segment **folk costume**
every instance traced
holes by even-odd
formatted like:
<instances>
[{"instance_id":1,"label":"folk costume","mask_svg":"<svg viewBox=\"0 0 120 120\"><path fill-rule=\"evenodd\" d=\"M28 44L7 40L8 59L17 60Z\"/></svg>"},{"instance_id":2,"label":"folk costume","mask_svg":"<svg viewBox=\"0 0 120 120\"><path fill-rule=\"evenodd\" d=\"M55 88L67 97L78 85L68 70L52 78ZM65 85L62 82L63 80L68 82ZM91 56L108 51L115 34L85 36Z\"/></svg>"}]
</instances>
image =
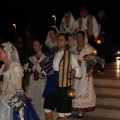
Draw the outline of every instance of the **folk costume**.
<instances>
[{"instance_id":1,"label":"folk costume","mask_svg":"<svg viewBox=\"0 0 120 120\"><path fill-rule=\"evenodd\" d=\"M27 93L28 96L31 100L31 102L38 115L40 119L41 120L45 120L45 115L43 107L44 103L43 93L46 83L46 78L42 79L39 78L39 73L41 73L41 69L43 68L41 68L45 60L46 57L43 53L42 55L38 60L34 55L29 57L29 64L28 68L31 70L30 77L29 85Z\"/></svg>"},{"instance_id":2,"label":"folk costume","mask_svg":"<svg viewBox=\"0 0 120 120\"><path fill-rule=\"evenodd\" d=\"M85 31L86 34L88 39L88 43L94 47L96 46L96 44L94 40L94 38L97 38L99 32L98 28L98 24L94 16L93 15L89 15L88 13L87 17L83 18L84 17L80 17L76 20L75 29L79 29Z\"/></svg>"},{"instance_id":3,"label":"folk costume","mask_svg":"<svg viewBox=\"0 0 120 120\"><path fill-rule=\"evenodd\" d=\"M72 101L72 110L78 112L86 112L93 111L95 109L96 101L96 95L94 90L93 81L93 77L91 76L92 77L87 77L87 66L85 61L84 58L85 55L89 55L93 53L94 49L92 46L87 43L86 43L84 47L81 51L77 50L77 45L72 48L71 51L75 54L76 58L77 59L80 66L83 74L81 78L79 79L74 80L74 84L73 88L74 88L76 92L76 96Z\"/></svg>"},{"instance_id":4,"label":"folk costume","mask_svg":"<svg viewBox=\"0 0 120 120\"><path fill-rule=\"evenodd\" d=\"M0 70L0 75L3 75L3 81L1 85L0 104L0 120L33 120L40 120L37 115L31 103L27 97L22 89L22 84L23 70L21 65L20 64L18 53L15 47L12 43L8 42L4 43L0 45L3 46L7 56L10 61L11 62L8 70L4 72L3 71L5 64L3 64ZM15 109L14 105L15 106L18 108L19 108L19 104L20 104L23 102L19 103L15 101L17 100L17 98L10 102L10 98L12 99L13 96L18 96L19 94L17 93L22 93L22 98L20 100L24 97L25 101L25 105L21 108L17 110ZM15 102L17 103L15 105L14 102ZM12 106L13 104L14 106Z\"/></svg>"},{"instance_id":5,"label":"folk costume","mask_svg":"<svg viewBox=\"0 0 120 120\"><path fill-rule=\"evenodd\" d=\"M76 73L75 77L76 76L80 78L82 75L82 73L75 57L70 51L67 50L63 51L58 51L52 56L51 65L50 69L45 69L45 68L49 68L45 66L44 65L44 71L48 71L45 73L49 73L49 76L52 76L53 74L53 79L50 79L50 77L47 77L47 81L46 86L50 86L48 87L50 88L46 87L45 91L47 91L43 94L47 95L45 97L44 109L45 107L45 112L53 111L56 107L59 116L62 117L71 115L72 98L68 97L67 93L68 89L72 87L73 83L73 78L70 74L70 70L73 69L75 69ZM52 91L48 93L49 89L50 90L52 89ZM53 72L48 72L50 70ZM49 100L53 99L52 100L52 101Z\"/></svg>"}]
</instances>

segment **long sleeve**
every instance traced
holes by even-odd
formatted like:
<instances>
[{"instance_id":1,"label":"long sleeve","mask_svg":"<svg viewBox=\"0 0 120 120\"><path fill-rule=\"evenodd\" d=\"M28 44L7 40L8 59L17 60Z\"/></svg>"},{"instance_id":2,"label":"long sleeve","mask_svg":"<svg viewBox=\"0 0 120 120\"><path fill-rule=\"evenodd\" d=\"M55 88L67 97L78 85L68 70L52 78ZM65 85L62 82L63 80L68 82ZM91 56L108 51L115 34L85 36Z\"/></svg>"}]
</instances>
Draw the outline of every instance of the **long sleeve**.
<instances>
[{"instance_id":1,"label":"long sleeve","mask_svg":"<svg viewBox=\"0 0 120 120\"><path fill-rule=\"evenodd\" d=\"M22 89L22 77L20 75L19 77L15 76L16 81L15 84L15 89Z\"/></svg>"},{"instance_id":2,"label":"long sleeve","mask_svg":"<svg viewBox=\"0 0 120 120\"><path fill-rule=\"evenodd\" d=\"M76 72L75 77L81 78L82 76L82 72L77 60L75 57L75 55L72 55L72 62L71 60L72 69L75 69Z\"/></svg>"},{"instance_id":3,"label":"long sleeve","mask_svg":"<svg viewBox=\"0 0 120 120\"><path fill-rule=\"evenodd\" d=\"M99 29L97 21L93 15L93 22L92 20L93 24L93 32L94 38L97 38L99 31Z\"/></svg>"},{"instance_id":4,"label":"long sleeve","mask_svg":"<svg viewBox=\"0 0 120 120\"><path fill-rule=\"evenodd\" d=\"M78 18L77 21L75 23L75 28L73 29L78 29L79 27L78 22Z\"/></svg>"}]
</instances>

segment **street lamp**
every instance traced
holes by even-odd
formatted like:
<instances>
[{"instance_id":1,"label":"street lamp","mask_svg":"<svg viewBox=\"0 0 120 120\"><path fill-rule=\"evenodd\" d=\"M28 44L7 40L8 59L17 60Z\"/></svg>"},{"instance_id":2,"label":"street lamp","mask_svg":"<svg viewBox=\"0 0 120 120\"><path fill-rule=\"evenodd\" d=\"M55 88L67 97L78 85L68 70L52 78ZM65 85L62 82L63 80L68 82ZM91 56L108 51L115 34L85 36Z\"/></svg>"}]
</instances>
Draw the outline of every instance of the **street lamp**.
<instances>
[{"instance_id":1,"label":"street lamp","mask_svg":"<svg viewBox=\"0 0 120 120\"><path fill-rule=\"evenodd\" d=\"M16 28L16 24L14 23L13 25L15 33L15 40L17 40Z\"/></svg>"},{"instance_id":2,"label":"street lamp","mask_svg":"<svg viewBox=\"0 0 120 120\"><path fill-rule=\"evenodd\" d=\"M56 27L56 16L54 15L51 16L54 18L54 23Z\"/></svg>"},{"instance_id":3,"label":"street lamp","mask_svg":"<svg viewBox=\"0 0 120 120\"><path fill-rule=\"evenodd\" d=\"M16 24L13 24L13 26L15 30L15 35L16 33Z\"/></svg>"}]
</instances>

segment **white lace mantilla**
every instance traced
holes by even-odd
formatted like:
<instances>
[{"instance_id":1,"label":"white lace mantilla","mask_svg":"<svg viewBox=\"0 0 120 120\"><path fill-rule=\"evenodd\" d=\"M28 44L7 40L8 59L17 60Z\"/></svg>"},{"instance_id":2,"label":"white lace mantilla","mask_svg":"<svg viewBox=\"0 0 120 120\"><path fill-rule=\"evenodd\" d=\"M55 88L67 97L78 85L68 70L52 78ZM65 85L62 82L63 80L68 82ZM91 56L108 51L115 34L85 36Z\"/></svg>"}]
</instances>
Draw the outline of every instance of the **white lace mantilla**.
<instances>
[{"instance_id":1,"label":"white lace mantilla","mask_svg":"<svg viewBox=\"0 0 120 120\"><path fill-rule=\"evenodd\" d=\"M4 75L4 77L6 77L9 82L9 86L11 89L14 85L16 80L15 76L20 77L22 76L23 78L23 70L20 64L15 62L12 62L10 65L9 69L5 72L4 73L2 72L5 66L5 64L3 64L0 70L0 75Z\"/></svg>"}]
</instances>

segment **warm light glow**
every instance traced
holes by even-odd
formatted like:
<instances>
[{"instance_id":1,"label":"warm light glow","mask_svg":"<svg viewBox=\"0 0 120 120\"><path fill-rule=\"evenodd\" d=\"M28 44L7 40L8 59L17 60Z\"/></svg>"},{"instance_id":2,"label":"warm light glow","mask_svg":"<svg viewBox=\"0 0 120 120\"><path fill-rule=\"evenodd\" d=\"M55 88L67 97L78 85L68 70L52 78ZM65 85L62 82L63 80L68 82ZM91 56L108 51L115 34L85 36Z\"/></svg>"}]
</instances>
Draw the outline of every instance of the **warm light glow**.
<instances>
[{"instance_id":1,"label":"warm light glow","mask_svg":"<svg viewBox=\"0 0 120 120\"><path fill-rule=\"evenodd\" d=\"M16 24L13 24L13 26L15 30L16 33Z\"/></svg>"},{"instance_id":2,"label":"warm light glow","mask_svg":"<svg viewBox=\"0 0 120 120\"><path fill-rule=\"evenodd\" d=\"M118 51L118 54L120 54L120 51Z\"/></svg>"},{"instance_id":3,"label":"warm light glow","mask_svg":"<svg viewBox=\"0 0 120 120\"><path fill-rule=\"evenodd\" d=\"M56 27L56 16L54 15L51 16L54 18L54 24Z\"/></svg>"},{"instance_id":4,"label":"warm light glow","mask_svg":"<svg viewBox=\"0 0 120 120\"><path fill-rule=\"evenodd\" d=\"M101 40L97 40L96 43L97 45L101 45Z\"/></svg>"},{"instance_id":5,"label":"warm light glow","mask_svg":"<svg viewBox=\"0 0 120 120\"><path fill-rule=\"evenodd\" d=\"M71 87L68 91L68 97L75 97L76 94L74 89L72 88Z\"/></svg>"},{"instance_id":6,"label":"warm light glow","mask_svg":"<svg viewBox=\"0 0 120 120\"><path fill-rule=\"evenodd\" d=\"M96 57L97 53L97 50L94 50L93 52L93 56L94 54Z\"/></svg>"},{"instance_id":7,"label":"warm light glow","mask_svg":"<svg viewBox=\"0 0 120 120\"><path fill-rule=\"evenodd\" d=\"M116 57L117 67L117 76L120 77L120 57Z\"/></svg>"},{"instance_id":8,"label":"warm light glow","mask_svg":"<svg viewBox=\"0 0 120 120\"><path fill-rule=\"evenodd\" d=\"M52 15L52 17L57 17L54 15Z\"/></svg>"},{"instance_id":9,"label":"warm light glow","mask_svg":"<svg viewBox=\"0 0 120 120\"><path fill-rule=\"evenodd\" d=\"M13 24L14 27L16 27L16 24Z\"/></svg>"}]
</instances>

